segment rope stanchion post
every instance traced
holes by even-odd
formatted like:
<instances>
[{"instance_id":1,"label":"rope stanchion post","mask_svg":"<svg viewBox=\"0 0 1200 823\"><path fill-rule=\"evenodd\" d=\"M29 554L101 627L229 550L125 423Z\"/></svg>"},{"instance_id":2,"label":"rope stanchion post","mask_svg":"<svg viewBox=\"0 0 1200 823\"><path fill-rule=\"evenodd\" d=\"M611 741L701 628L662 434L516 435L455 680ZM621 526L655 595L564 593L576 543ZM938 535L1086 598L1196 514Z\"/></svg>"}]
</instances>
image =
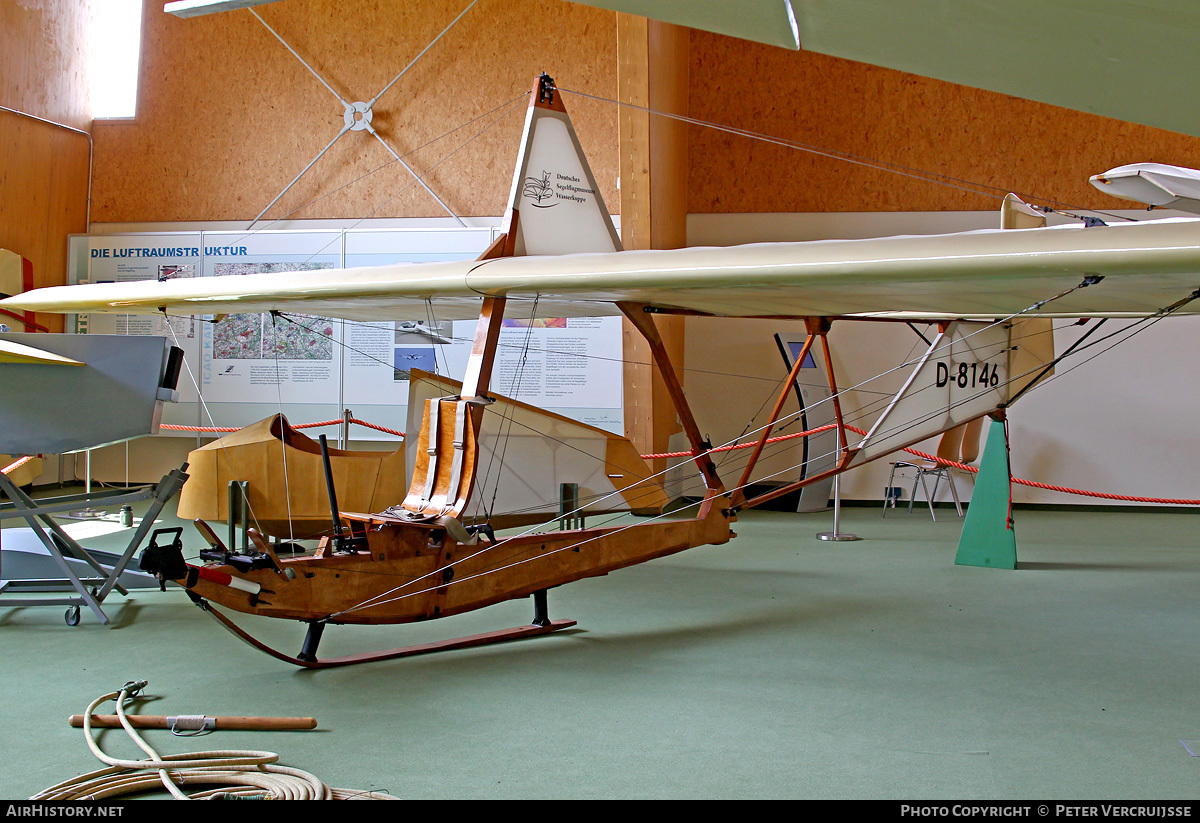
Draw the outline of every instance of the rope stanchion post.
<instances>
[{"instance_id":1,"label":"rope stanchion post","mask_svg":"<svg viewBox=\"0 0 1200 823\"><path fill-rule=\"evenodd\" d=\"M354 415L350 409L344 409L342 413L341 425L339 429L339 449L344 450L348 448L349 440L349 427Z\"/></svg>"},{"instance_id":2,"label":"rope stanchion post","mask_svg":"<svg viewBox=\"0 0 1200 823\"><path fill-rule=\"evenodd\" d=\"M833 482L833 524L832 531L816 533L816 537L822 541L843 542L856 541L860 539L859 535L840 531L840 481L841 473L834 475Z\"/></svg>"}]
</instances>

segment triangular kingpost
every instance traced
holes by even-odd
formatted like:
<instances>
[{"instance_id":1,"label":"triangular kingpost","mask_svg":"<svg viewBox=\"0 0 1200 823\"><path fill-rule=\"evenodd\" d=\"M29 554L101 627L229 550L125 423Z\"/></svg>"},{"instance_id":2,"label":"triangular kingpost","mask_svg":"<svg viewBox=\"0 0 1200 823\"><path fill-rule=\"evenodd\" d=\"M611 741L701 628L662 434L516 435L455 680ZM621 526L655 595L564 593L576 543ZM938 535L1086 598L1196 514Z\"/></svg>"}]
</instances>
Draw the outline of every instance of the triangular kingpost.
<instances>
[{"instance_id":1,"label":"triangular kingpost","mask_svg":"<svg viewBox=\"0 0 1200 823\"><path fill-rule=\"evenodd\" d=\"M1017 564L1015 525L1012 520L1011 503L1011 480L1006 428L1003 420L992 420L964 524L955 560L955 564L1015 570Z\"/></svg>"},{"instance_id":2,"label":"triangular kingpost","mask_svg":"<svg viewBox=\"0 0 1200 823\"><path fill-rule=\"evenodd\" d=\"M534 85L510 195L506 231L509 241L508 255L546 255L618 251L623 249L619 237L561 98L561 93L548 76L542 74Z\"/></svg>"}]
</instances>

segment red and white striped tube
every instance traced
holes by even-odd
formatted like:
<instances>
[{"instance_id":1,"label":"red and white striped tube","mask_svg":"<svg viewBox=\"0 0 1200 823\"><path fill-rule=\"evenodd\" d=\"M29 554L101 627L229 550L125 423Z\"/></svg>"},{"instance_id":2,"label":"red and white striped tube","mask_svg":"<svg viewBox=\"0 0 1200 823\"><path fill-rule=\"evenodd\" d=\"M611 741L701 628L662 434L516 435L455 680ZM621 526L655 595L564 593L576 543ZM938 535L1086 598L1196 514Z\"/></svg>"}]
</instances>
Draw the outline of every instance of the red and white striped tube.
<instances>
[{"instance_id":1,"label":"red and white striped tube","mask_svg":"<svg viewBox=\"0 0 1200 823\"><path fill-rule=\"evenodd\" d=\"M190 566L190 568L195 570L199 578L219 585L223 585L253 594L258 594L261 590L261 584L248 581L214 569L206 567Z\"/></svg>"}]
</instances>

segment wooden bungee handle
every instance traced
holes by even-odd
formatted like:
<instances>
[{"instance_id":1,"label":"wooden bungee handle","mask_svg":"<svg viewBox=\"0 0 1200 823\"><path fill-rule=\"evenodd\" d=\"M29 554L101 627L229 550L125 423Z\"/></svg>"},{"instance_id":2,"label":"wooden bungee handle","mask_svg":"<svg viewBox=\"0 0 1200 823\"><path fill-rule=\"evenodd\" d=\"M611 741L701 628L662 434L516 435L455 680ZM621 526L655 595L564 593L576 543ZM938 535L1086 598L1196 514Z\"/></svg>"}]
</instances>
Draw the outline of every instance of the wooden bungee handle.
<instances>
[{"instance_id":1,"label":"wooden bungee handle","mask_svg":"<svg viewBox=\"0 0 1200 823\"><path fill-rule=\"evenodd\" d=\"M276 717L204 716L204 721L211 721L212 729L239 730L303 730L316 728L318 722L312 717ZM171 728L177 724L181 731L194 729L186 724L176 722L191 720L193 716L126 715L127 719L134 728ZM122 728L119 717L115 715L91 715L91 726L95 728ZM80 728L84 726L84 715L71 715L69 719L70 726Z\"/></svg>"}]
</instances>

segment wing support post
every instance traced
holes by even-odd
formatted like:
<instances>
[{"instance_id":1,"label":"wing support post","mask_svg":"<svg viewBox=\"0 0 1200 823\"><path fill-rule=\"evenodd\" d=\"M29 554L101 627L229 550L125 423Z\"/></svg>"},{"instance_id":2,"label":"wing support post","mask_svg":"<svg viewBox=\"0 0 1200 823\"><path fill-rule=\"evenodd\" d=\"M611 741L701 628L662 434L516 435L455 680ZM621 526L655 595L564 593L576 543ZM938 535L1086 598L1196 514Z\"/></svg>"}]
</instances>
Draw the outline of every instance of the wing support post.
<instances>
[{"instance_id":1,"label":"wing support post","mask_svg":"<svg viewBox=\"0 0 1200 823\"><path fill-rule=\"evenodd\" d=\"M707 491L704 506L708 505L714 496L724 496L724 488L708 452L709 446L702 437L659 331L651 315L642 304L620 302L616 305L646 339L679 417L682 426L688 438L695 461L704 479ZM704 517L707 510L702 507L700 516Z\"/></svg>"},{"instance_id":2,"label":"wing support post","mask_svg":"<svg viewBox=\"0 0 1200 823\"><path fill-rule=\"evenodd\" d=\"M1011 570L1017 569L1017 546L1011 499L1011 473L1009 459L1007 427L1003 415L992 418L974 488L955 557L955 564Z\"/></svg>"}]
</instances>

